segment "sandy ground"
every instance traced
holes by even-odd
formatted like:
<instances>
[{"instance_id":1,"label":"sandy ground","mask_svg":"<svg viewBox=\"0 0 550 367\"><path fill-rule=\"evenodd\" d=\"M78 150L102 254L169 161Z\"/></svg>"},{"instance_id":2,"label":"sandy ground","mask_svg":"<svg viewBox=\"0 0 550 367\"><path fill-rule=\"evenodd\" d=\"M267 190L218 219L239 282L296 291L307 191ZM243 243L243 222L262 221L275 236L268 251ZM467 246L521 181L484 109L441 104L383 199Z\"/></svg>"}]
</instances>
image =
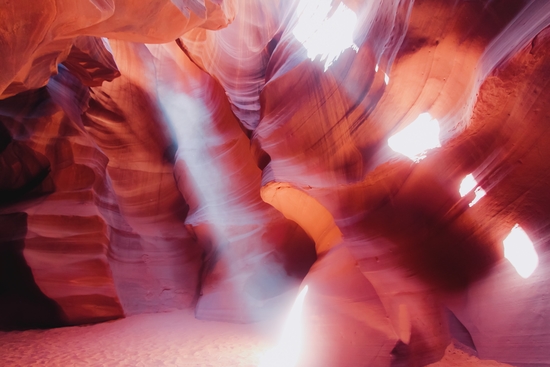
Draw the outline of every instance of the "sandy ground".
<instances>
[{"instance_id":1,"label":"sandy ground","mask_svg":"<svg viewBox=\"0 0 550 367\"><path fill-rule=\"evenodd\" d=\"M262 331L261 324L249 325L202 321L195 319L190 311L177 311L168 313L138 315L119 320L95 325L44 330L33 330L18 332L0 332L0 366L105 366L109 367L122 366L147 367L151 366L220 367L224 366L257 367L261 354L270 348L271 342L268 336Z\"/></svg>"},{"instance_id":2,"label":"sandy ground","mask_svg":"<svg viewBox=\"0 0 550 367\"><path fill-rule=\"evenodd\" d=\"M44 330L32 330L20 332L0 332L0 367L23 366L63 366L149 367L164 366L193 367L257 367L261 357L274 344L281 325L280 320L256 324L234 324L196 320L190 310L167 313L138 315L115 321L94 325ZM429 367L500 367L509 366L492 361L482 361L459 350L450 345L441 361Z\"/></svg>"},{"instance_id":3,"label":"sandy ground","mask_svg":"<svg viewBox=\"0 0 550 367\"><path fill-rule=\"evenodd\" d=\"M438 362L429 365L426 367L514 367L510 365L490 360L481 360L474 356L468 354L461 350L456 348L452 343L446 349L444 357Z\"/></svg>"}]
</instances>

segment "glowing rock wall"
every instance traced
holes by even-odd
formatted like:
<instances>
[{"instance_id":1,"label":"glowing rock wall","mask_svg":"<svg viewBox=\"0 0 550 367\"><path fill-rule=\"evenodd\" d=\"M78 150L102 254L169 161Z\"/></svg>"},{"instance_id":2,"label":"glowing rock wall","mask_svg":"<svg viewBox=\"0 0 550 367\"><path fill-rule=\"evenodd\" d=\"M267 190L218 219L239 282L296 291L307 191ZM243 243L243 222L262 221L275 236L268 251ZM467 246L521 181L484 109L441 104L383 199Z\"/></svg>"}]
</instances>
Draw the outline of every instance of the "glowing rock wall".
<instances>
[{"instance_id":1,"label":"glowing rock wall","mask_svg":"<svg viewBox=\"0 0 550 367\"><path fill-rule=\"evenodd\" d=\"M7 265L0 275L0 309L12 316L0 318L4 328L94 322L136 313L195 307L197 317L245 323L269 316L288 303L301 279L310 289L304 306L306 345L304 366L421 366L440 360L452 338L482 357L525 367L548 364L548 254L548 145L550 54L550 5L544 1L346 1L334 3L282 0L93 2L2 3L0 102L1 257ZM427 150L425 159L414 162L390 149L388 139L426 112L438 122L441 147ZM503 240L517 222L529 235L540 258L531 277L522 279L503 255ZM460 182L470 173L487 195L471 206L474 190L460 197ZM36 321L25 316L40 309ZM327 5L328 14L315 13Z\"/></svg>"}]
</instances>

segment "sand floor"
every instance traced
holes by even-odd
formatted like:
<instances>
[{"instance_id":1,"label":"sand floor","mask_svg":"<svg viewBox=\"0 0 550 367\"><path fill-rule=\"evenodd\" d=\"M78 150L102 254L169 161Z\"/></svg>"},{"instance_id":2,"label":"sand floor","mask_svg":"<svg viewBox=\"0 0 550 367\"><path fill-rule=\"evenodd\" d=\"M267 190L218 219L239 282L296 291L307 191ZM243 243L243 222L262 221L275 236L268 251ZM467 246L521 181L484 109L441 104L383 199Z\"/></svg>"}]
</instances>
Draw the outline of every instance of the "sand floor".
<instances>
[{"instance_id":1,"label":"sand floor","mask_svg":"<svg viewBox=\"0 0 550 367\"><path fill-rule=\"evenodd\" d=\"M0 366L105 366L109 367L122 366L148 367L152 366L219 367L224 366L257 367L261 354L270 348L269 337L261 331L260 324L248 325L203 321L195 319L191 311L177 311L168 313L138 315L115 321L94 325L44 330L33 330L18 332L0 332Z\"/></svg>"},{"instance_id":2,"label":"sand floor","mask_svg":"<svg viewBox=\"0 0 550 367\"><path fill-rule=\"evenodd\" d=\"M461 350L456 348L452 343L446 349L444 357L439 361L435 363L429 365L426 367L514 367L510 365L490 360L481 360L474 356L468 354Z\"/></svg>"},{"instance_id":3,"label":"sand floor","mask_svg":"<svg viewBox=\"0 0 550 367\"><path fill-rule=\"evenodd\" d=\"M34 330L14 332L0 332L0 367L23 366L63 366L151 367L162 366L195 367L257 367L262 355L274 345L281 324L279 320L256 324L234 324L196 320L190 310L167 313L138 315L115 321L93 325L45 330ZM455 348L451 344L442 360L430 367L486 367L509 366L491 361L482 361Z\"/></svg>"}]
</instances>

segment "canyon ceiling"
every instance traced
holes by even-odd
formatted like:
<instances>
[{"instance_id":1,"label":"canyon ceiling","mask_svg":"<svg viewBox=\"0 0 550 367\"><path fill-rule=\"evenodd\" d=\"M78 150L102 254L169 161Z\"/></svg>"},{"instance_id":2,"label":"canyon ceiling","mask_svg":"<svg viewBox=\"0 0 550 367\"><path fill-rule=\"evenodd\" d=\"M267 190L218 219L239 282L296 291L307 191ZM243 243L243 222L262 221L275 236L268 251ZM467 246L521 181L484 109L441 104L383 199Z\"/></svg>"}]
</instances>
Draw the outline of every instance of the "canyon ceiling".
<instances>
[{"instance_id":1,"label":"canyon ceiling","mask_svg":"<svg viewBox=\"0 0 550 367\"><path fill-rule=\"evenodd\" d=\"M197 318L233 322L253 322L277 315L296 295L298 286L308 284L306 322L310 331L309 347L319 351L307 366L420 366L439 360L453 338L482 358L523 366L546 366L550 361L550 30L550 2L543 0L311 0L44 0L39 2L0 0L0 328L5 330L101 322L135 314L193 308ZM420 117L437 125L439 142L412 160L390 148L388 140ZM506 257L503 242L517 223L530 237L539 266L524 277ZM476 182L469 192L460 193L461 181L470 173ZM404 139L415 142L425 133L409 134ZM470 206L479 191L487 194Z\"/></svg>"}]
</instances>

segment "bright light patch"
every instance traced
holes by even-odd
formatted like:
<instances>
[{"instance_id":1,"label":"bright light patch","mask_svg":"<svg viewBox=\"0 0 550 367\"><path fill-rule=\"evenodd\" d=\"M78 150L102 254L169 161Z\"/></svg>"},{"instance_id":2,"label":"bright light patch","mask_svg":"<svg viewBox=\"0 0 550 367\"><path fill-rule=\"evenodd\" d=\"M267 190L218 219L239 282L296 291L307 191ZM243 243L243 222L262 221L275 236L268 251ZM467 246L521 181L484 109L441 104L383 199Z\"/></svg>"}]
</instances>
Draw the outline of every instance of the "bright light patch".
<instances>
[{"instance_id":1,"label":"bright light patch","mask_svg":"<svg viewBox=\"0 0 550 367\"><path fill-rule=\"evenodd\" d=\"M472 174L469 174L462 180L459 191L461 197L463 197L477 186L477 182L473 176Z\"/></svg>"},{"instance_id":2,"label":"bright light patch","mask_svg":"<svg viewBox=\"0 0 550 367\"><path fill-rule=\"evenodd\" d=\"M320 60L325 62L324 70L326 71L345 49L353 48L357 53L358 49L353 40L353 34L357 20L355 13L341 2L334 11L332 4L332 0L300 0L297 9L299 15L298 22L293 31L293 35L307 50L308 58L313 60L320 55Z\"/></svg>"},{"instance_id":3,"label":"bright light patch","mask_svg":"<svg viewBox=\"0 0 550 367\"><path fill-rule=\"evenodd\" d=\"M484 189L479 186L472 174L468 174L462 181L459 190L461 197L463 197L475 188L475 196L473 200L469 204L470 208L474 205L482 198L487 194Z\"/></svg>"},{"instance_id":4,"label":"bright light patch","mask_svg":"<svg viewBox=\"0 0 550 367\"><path fill-rule=\"evenodd\" d=\"M471 207L474 205L482 198L486 195L486 192L481 187L477 187L475 190L475 196L473 200L469 204L470 208Z\"/></svg>"},{"instance_id":5,"label":"bright light patch","mask_svg":"<svg viewBox=\"0 0 550 367\"><path fill-rule=\"evenodd\" d=\"M375 72L378 72L379 68L379 66L377 63L375 66Z\"/></svg>"},{"instance_id":6,"label":"bright light patch","mask_svg":"<svg viewBox=\"0 0 550 367\"><path fill-rule=\"evenodd\" d=\"M390 80L388 75L386 74L388 73L384 73L384 80L386 85L390 84L389 83L389 79Z\"/></svg>"},{"instance_id":7,"label":"bright light patch","mask_svg":"<svg viewBox=\"0 0 550 367\"><path fill-rule=\"evenodd\" d=\"M417 162L426 157L427 150L440 147L439 133L440 129L437 119L433 119L429 113L422 113L409 125L399 132L388 139L388 144L391 149L408 157L413 161Z\"/></svg>"},{"instance_id":8,"label":"bright light patch","mask_svg":"<svg viewBox=\"0 0 550 367\"><path fill-rule=\"evenodd\" d=\"M538 265L538 256L533 244L527 235L517 223L503 242L504 248L504 256L514 267L520 276L526 279L534 272Z\"/></svg>"},{"instance_id":9,"label":"bright light patch","mask_svg":"<svg viewBox=\"0 0 550 367\"><path fill-rule=\"evenodd\" d=\"M301 321L301 315L305 296L308 290L307 284L299 294L284 325L280 341L277 346L267 352L262 358L259 367L294 367L298 363L303 343L303 329Z\"/></svg>"}]
</instances>

